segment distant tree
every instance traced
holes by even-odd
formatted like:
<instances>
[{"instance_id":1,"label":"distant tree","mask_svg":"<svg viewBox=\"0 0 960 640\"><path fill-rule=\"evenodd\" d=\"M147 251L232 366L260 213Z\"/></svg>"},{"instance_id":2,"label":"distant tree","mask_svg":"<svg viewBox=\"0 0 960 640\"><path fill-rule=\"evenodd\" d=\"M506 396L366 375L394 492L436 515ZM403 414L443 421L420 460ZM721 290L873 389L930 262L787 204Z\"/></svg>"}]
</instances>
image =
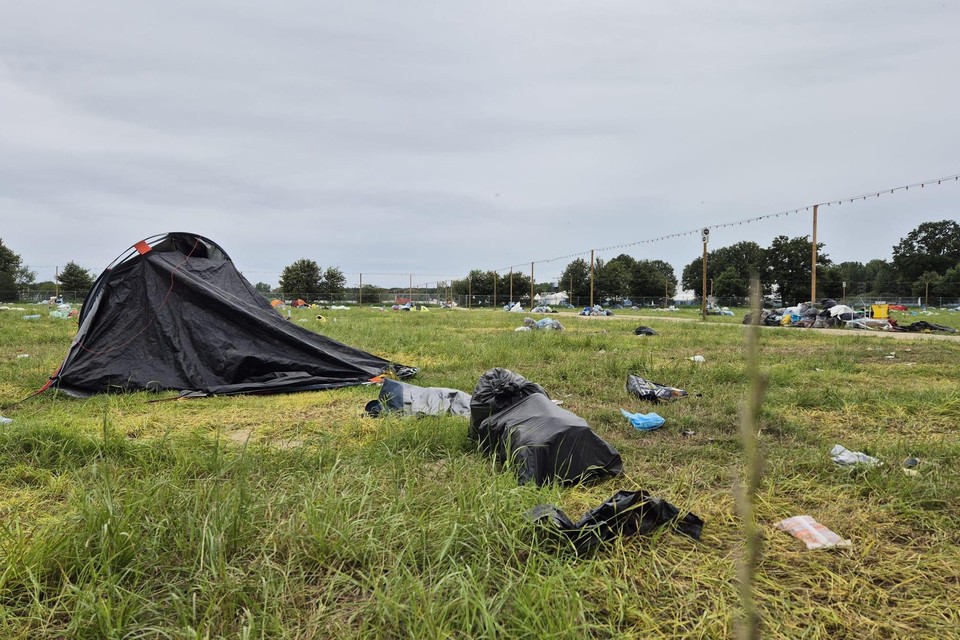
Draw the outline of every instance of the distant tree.
<instances>
[{"instance_id":1,"label":"distant tree","mask_svg":"<svg viewBox=\"0 0 960 640\"><path fill-rule=\"evenodd\" d=\"M70 260L59 273L57 280L64 291L73 292L81 296L86 294L92 286L94 281L94 277L88 270L84 269L74 262Z\"/></svg>"},{"instance_id":2,"label":"distant tree","mask_svg":"<svg viewBox=\"0 0 960 640\"><path fill-rule=\"evenodd\" d=\"M29 266L21 266L17 271L15 275L15 280L18 287L23 288L28 288L34 284L36 276L36 272L29 269Z\"/></svg>"},{"instance_id":3,"label":"distant tree","mask_svg":"<svg viewBox=\"0 0 960 640\"><path fill-rule=\"evenodd\" d=\"M811 242L808 236L790 238L781 235L774 238L766 252L766 279L772 284L777 285L782 301L786 305L809 300L812 275L810 260L811 256ZM829 257L822 252L823 243L818 243L818 268L832 264Z\"/></svg>"},{"instance_id":4,"label":"distant tree","mask_svg":"<svg viewBox=\"0 0 960 640\"><path fill-rule=\"evenodd\" d=\"M960 299L960 262L954 268L948 269L942 277L938 285L937 292L938 296L948 297L953 301Z\"/></svg>"},{"instance_id":5,"label":"distant tree","mask_svg":"<svg viewBox=\"0 0 960 640\"><path fill-rule=\"evenodd\" d=\"M761 281L765 291L769 291L769 284L764 277L766 266L766 251L757 243L749 241L742 241L726 247L721 247L707 253L707 266L708 292L710 279L716 279L720 274L732 268L739 278L745 288L753 273L761 275ZM702 262L701 255L685 266L682 272L681 281L683 288L693 290L698 297L702 294L703 279ZM716 282L713 287L716 293Z\"/></svg>"},{"instance_id":6,"label":"distant tree","mask_svg":"<svg viewBox=\"0 0 960 640\"><path fill-rule=\"evenodd\" d=\"M18 274L22 268L22 260L20 256L4 245L2 239L0 239L0 301L14 301L18 299Z\"/></svg>"},{"instance_id":7,"label":"distant tree","mask_svg":"<svg viewBox=\"0 0 960 640\"><path fill-rule=\"evenodd\" d=\"M733 305L742 304L743 300L749 295L749 285L737 271L734 267L729 267L713 279L713 294L717 299L718 303L722 305Z\"/></svg>"},{"instance_id":8,"label":"distant tree","mask_svg":"<svg viewBox=\"0 0 960 640\"><path fill-rule=\"evenodd\" d=\"M589 263L585 260L581 258L577 258L568 264L564 270L560 278L560 289L568 291L571 299L587 300L590 290L589 269Z\"/></svg>"},{"instance_id":9,"label":"distant tree","mask_svg":"<svg viewBox=\"0 0 960 640\"><path fill-rule=\"evenodd\" d=\"M831 298L837 300L841 298L844 292L843 283L844 282L843 271L839 265L826 265L822 267L818 265L817 274L817 292L820 299L827 298Z\"/></svg>"},{"instance_id":10,"label":"distant tree","mask_svg":"<svg viewBox=\"0 0 960 640\"><path fill-rule=\"evenodd\" d=\"M942 295L942 291L944 282L944 276L936 272L929 271L922 274L916 281L912 283L911 292L913 296L922 297L929 294L938 295Z\"/></svg>"},{"instance_id":11,"label":"distant tree","mask_svg":"<svg viewBox=\"0 0 960 640\"><path fill-rule=\"evenodd\" d=\"M913 283L927 272L934 272L941 275L960 262L960 223L953 220L943 220L938 222L924 222L914 229L893 248L893 263L904 281Z\"/></svg>"},{"instance_id":12,"label":"distant tree","mask_svg":"<svg viewBox=\"0 0 960 640\"><path fill-rule=\"evenodd\" d=\"M315 261L307 259L300 259L283 269L279 280L279 284L284 296L289 299L298 299L309 300L315 298L321 289L321 269Z\"/></svg>"},{"instance_id":13,"label":"distant tree","mask_svg":"<svg viewBox=\"0 0 960 640\"><path fill-rule=\"evenodd\" d=\"M321 280L320 285L323 292L333 297L337 297L342 295L345 289L346 283L346 277L339 268L330 266L324 271Z\"/></svg>"},{"instance_id":14,"label":"distant tree","mask_svg":"<svg viewBox=\"0 0 960 640\"><path fill-rule=\"evenodd\" d=\"M497 296L500 301L507 300L514 302L529 299L530 283L530 276L517 271L511 273L509 272L499 275L497 287ZM511 278L512 280L512 300L511 297Z\"/></svg>"},{"instance_id":15,"label":"distant tree","mask_svg":"<svg viewBox=\"0 0 960 640\"><path fill-rule=\"evenodd\" d=\"M874 297L884 295L898 295L900 294L909 295L909 286L904 284L900 274L893 264L879 259L874 259L866 264L868 275L871 277L865 293L872 294Z\"/></svg>"},{"instance_id":16,"label":"distant tree","mask_svg":"<svg viewBox=\"0 0 960 640\"><path fill-rule=\"evenodd\" d=\"M677 279L672 265L662 260L637 260L634 265L631 274L630 295L634 297L661 297L666 296L670 299L676 293Z\"/></svg>"},{"instance_id":17,"label":"distant tree","mask_svg":"<svg viewBox=\"0 0 960 640\"><path fill-rule=\"evenodd\" d=\"M624 260L614 259L608 262L597 259L595 266L595 300L598 298L602 300L621 300L628 294L631 278L630 263Z\"/></svg>"},{"instance_id":18,"label":"distant tree","mask_svg":"<svg viewBox=\"0 0 960 640\"><path fill-rule=\"evenodd\" d=\"M263 294L268 294L271 292L271 288L269 284L263 282L259 282L255 284L255 289L259 292Z\"/></svg>"}]
</instances>

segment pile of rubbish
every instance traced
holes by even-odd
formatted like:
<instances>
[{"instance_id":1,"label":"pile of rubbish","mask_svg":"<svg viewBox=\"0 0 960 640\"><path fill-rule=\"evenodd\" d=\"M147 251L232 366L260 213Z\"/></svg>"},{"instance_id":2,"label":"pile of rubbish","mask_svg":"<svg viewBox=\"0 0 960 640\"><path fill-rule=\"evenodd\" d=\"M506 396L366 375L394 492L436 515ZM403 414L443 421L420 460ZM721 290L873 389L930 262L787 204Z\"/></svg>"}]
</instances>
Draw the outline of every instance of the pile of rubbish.
<instances>
[{"instance_id":1,"label":"pile of rubbish","mask_svg":"<svg viewBox=\"0 0 960 640\"><path fill-rule=\"evenodd\" d=\"M603 309L601 305L596 304L592 307L586 307L577 315L584 316L610 316L614 315L612 311Z\"/></svg>"},{"instance_id":2,"label":"pile of rubbish","mask_svg":"<svg viewBox=\"0 0 960 640\"><path fill-rule=\"evenodd\" d=\"M761 313L760 324L766 326L778 326L808 328L843 328L888 331L917 332L930 332L934 331L956 333L957 329L924 321L920 321L905 325L901 325L889 315L890 311L905 311L906 307L879 303L871 305L869 310L856 310L846 305L839 304L833 299L825 298L820 304L812 303L801 303L795 306L770 310L764 309ZM752 313L745 314L743 324L752 323Z\"/></svg>"},{"instance_id":3,"label":"pile of rubbish","mask_svg":"<svg viewBox=\"0 0 960 640\"><path fill-rule=\"evenodd\" d=\"M564 329L563 325L557 320L550 318L546 318L536 321L529 317L523 319L523 325L515 329L516 332L530 331L533 330L548 330L563 331Z\"/></svg>"}]
</instances>

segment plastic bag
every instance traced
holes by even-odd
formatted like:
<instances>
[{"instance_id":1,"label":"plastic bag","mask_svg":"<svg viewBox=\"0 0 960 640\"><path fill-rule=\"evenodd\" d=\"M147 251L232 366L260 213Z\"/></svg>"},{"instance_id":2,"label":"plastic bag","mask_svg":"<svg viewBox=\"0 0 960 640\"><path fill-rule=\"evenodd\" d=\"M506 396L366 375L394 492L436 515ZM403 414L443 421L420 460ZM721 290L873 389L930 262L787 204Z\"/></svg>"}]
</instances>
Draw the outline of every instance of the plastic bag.
<instances>
[{"instance_id":1,"label":"plastic bag","mask_svg":"<svg viewBox=\"0 0 960 640\"><path fill-rule=\"evenodd\" d=\"M477 438L477 429L482 421L491 415L515 404L520 400L533 394L540 393L549 396L541 386L528 380L522 376L504 368L495 368L487 371L480 378L473 392L470 407L471 411L470 426L468 434L473 438Z\"/></svg>"},{"instance_id":2,"label":"plastic bag","mask_svg":"<svg viewBox=\"0 0 960 640\"><path fill-rule=\"evenodd\" d=\"M848 547L852 544L850 540L843 539L837 534L818 522L812 517L808 515L801 515L785 519L777 523L775 527L792 535L805 543L808 549L814 549L838 547Z\"/></svg>"},{"instance_id":3,"label":"plastic bag","mask_svg":"<svg viewBox=\"0 0 960 640\"><path fill-rule=\"evenodd\" d=\"M647 414L639 413L630 413L621 407L621 412L636 429L644 431L657 429L665 423L665 419L656 413L652 412Z\"/></svg>"}]
</instances>

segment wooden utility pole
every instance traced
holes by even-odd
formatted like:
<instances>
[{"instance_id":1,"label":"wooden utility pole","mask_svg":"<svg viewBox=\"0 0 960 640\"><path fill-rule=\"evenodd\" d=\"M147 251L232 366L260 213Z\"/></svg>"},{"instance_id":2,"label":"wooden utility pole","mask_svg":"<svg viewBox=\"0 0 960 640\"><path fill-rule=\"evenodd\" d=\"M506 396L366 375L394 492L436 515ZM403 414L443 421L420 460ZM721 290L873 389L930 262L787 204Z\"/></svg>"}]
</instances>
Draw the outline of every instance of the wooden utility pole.
<instances>
[{"instance_id":1,"label":"wooden utility pole","mask_svg":"<svg viewBox=\"0 0 960 640\"><path fill-rule=\"evenodd\" d=\"M468 276L468 308L469 310L472 306L472 277Z\"/></svg>"},{"instance_id":2,"label":"wooden utility pole","mask_svg":"<svg viewBox=\"0 0 960 640\"><path fill-rule=\"evenodd\" d=\"M590 299L589 301L591 309L594 305L594 250L591 250L590 269Z\"/></svg>"},{"instance_id":3,"label":"wooden utility pole","mask_svg":"<svg viewBox=\"0 0 960 640\"><path fill-rule=\"evenodd\" d=\"M816 299L817 265L817 227L818 205L813 205L813 212L812 248L811 251L812 259L811 290L810 301L815 303Z\"/></svg>"},{"instance_id":4,"label":"wooden utility pole","mask_svg":"<svg viewBox=\"0 0 960 640\"><path fill-rule=\"evenodd\" d=\"M362 278L362 273L360 273L359 276L358 300L358 304L362 304L362 289L363 285Z\"/></svg>"},{"instance_id":5,"label":"wooden utility pole","mask_svg":"<svg viewBox=\"0 0 960 640\"><path fill-rule=\"evenodd\" d=\"M707 303L707 247L709 236L709 228L704 228L702 231L702 241L703 245L702 254L702 282L701 319L706 322L707 316L707 311L706 307Z\"/></svg>"},{"instance_id":6,"label":"wooden utility pole","mask_svg":"<svg viewBox=\"0 0 960 640\"><path fill-rule=\"evenodd\" d=\"M497 303L497 283L498 277L496 272L493 272L493 303L492 307L496 309Z\"/></svg>"},{"instance_id":7,"label":"wooden utility pole","mask_svg":"<svg viewBox=\"0 0 960 640\"><path fill-rule=\"evenodd\" d=\"M412 292L412 274L409 274L408 295L408 299L412 306L413 299Z\"/></svg>"},{"instance_id":8,"label":"wooden utility pole","mask_svg":"<svg viewBox=\"0 0 960 640\"><path fill-rule=\"evenodd\" d=\"M513 305L513 279L512 266L510 269L509 285L510 293L510 297L509 301L511 306Z\"/></svg>"},{"instance_id":9,"label":"wooden utility pole","mask_svg":"<svg viewBox=\"0 0 960 640\"><path fill-rule=\"evenodd\" d=\"M568 302L573 305L573 277L571 272L570 279L570 285L569 298Z\"/></svg>"},{"instance_id":10,"label":"wooden utility pole","mask_svg":"<svg viewBox=\"0 0 960 640\"><path fill-rule=\"evenodd\" d=\"M534 262L531 262L531 274L530 279L531 277L530 292L530 307L533 308L534 304Z\"/></svg>"}]
</instances>

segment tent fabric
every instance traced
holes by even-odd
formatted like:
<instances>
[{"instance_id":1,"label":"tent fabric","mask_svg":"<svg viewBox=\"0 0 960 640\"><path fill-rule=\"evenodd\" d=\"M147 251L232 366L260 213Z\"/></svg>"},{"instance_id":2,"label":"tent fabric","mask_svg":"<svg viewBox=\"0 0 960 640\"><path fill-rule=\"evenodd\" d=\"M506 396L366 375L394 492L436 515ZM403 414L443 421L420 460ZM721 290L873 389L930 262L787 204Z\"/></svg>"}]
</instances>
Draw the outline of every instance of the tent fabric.
<instances>
[{"instance_id":1,"label":"tent fabric","mask_svg":"<svg viewBox=\"0 0 960 640\"><path fill-rule=\"evenodd\" d=\"M396 364L313 332L283 318L239 272L227 254L213 241L190 233L169 233L147 239L109 266L97 279L81 307L78 332L64 361L46 388L52 388L80 397L106 392L179 390L190 396L307 391L363 384L389 371L402 378L416 374L417 369Z\"/></svg>"},{"instance_id":2,"label":"tent fabric","mask_svg":"<svg viewBox=\"0 0 960 640\"><path fill-rule=\"evenodd\" d=\"M366 406L367 413L375 417L387 412L396 412L406 416L439 415L447 414L466 417L470 415L470 404L471 396L465 392L455 389L435 387L421 387L385 378L377 400L370 401Z\"/></svg>"},{"instance_id":3,"label":"tent fabric","mask_svg":"<svg viewBox=\"0 0 960 640\"><path fill-rule=\"evenodd\" d=\"M486 372L476 387L471 405L471 427L468 434L478 440L482 451L496 455L498 463L516 468L519 483L533 482L540 486L556 481L562 484L575 484L619 475L622 471L622 461L618 452L591 429L584 419L556 405L541 387L506 369L497 368ZM492 413L487 417L482 416L488 411Z\"/></svg>"}]
</instances>

